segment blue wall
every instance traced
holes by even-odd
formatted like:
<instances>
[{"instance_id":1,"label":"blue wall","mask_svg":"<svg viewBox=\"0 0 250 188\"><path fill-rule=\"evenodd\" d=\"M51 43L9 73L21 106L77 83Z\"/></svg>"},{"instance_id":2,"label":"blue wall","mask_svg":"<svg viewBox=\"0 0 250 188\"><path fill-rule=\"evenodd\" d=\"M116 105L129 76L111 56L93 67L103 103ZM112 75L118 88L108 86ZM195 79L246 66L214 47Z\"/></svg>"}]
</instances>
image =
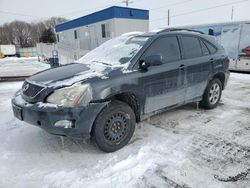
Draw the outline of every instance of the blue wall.
<instances>
[{"instance_id":1,"label":"blue wall","mask_svg":"<svg viewBox=\"0 0 250 188\"><path fill-rule=\"evenodd\" d=\"M56 26L55 25L55 30L56 32L60 32L66 30L87 25L106 20L116 18L134 19L149 20L149 11L147 10L138 9L121 7L114 6L91 14L63 23Z\"/></svg>"}]
</instances>

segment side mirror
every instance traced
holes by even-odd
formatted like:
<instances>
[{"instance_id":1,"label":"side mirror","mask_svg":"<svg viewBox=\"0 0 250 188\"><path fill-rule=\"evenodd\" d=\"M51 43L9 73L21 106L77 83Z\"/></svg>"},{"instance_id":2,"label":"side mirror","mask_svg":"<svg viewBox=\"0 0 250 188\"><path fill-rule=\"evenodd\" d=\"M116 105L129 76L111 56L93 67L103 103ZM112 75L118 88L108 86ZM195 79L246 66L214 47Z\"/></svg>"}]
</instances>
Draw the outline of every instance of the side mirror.
<instances>
[{"instance_id":1,"label":"side mirror","mask_svg":"<svg viewBox=\"0 0 250 188\"><path fill-rule=\"evenodd\" d=\"M140 61L140 69L145 70L149 67L152 66L157 66L162 65L163 59L164 58L160 55L151 55L153 56L148 56L143 60Z\"/></svg>"}]
</instances>

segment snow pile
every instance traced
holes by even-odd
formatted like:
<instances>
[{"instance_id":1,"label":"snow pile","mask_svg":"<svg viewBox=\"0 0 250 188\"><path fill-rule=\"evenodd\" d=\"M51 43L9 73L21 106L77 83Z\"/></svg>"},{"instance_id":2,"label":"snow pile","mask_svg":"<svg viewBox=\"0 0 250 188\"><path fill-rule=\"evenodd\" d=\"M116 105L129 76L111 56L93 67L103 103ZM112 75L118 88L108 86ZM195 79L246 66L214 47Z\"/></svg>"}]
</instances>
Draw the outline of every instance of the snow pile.
<instances>
[{"instance_id":1,"label":"snow pile","mask_svg":"<svg viewBox=\"0 0 250 188\"><path fill-rule=\"evenodd\" d=\"M8 58L0 59L0 76L29 76L46 69L50 68L50 65L44 63L38 62L38 58L36 57L24 58L10 57L6 57Z\"/></svg>"}]
</instances>

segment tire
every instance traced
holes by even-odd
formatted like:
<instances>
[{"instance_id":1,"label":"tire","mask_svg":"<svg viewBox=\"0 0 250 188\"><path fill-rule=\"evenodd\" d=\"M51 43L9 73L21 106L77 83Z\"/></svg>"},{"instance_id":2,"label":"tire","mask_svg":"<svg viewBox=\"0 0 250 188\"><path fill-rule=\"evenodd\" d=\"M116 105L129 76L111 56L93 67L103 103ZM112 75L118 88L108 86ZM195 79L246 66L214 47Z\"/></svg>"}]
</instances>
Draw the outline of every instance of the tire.
<instances>
[{"instance_id":1,"label":"tire","mask_svg":"<svg viewBox=\"0 0 250 188\"><path fill-rule=\"evenodd\" d=\"M212 80L211 80L208 85L203 95L203 98L200 104L201 104L201 106L207 109L214 109L218 104L221 98L222 92L222 84L220 80L216 78Z\"/></svg>"},{"instance_id":2,"label":"tire","mask_svg":"<svg viewBox=\"0 0 250 188\"><path fill-rule=\"evenodd\" d=\"M134 112L131 108L130 106L125 103L120 101L114 100L104 109L101 112L97 117L94 124L93 131L93 137L95 142L100 149L105 152L113 152L118 150L125 146L130 140L133 135L135 128L136 120Z\"/></svg>"}]
</instances>

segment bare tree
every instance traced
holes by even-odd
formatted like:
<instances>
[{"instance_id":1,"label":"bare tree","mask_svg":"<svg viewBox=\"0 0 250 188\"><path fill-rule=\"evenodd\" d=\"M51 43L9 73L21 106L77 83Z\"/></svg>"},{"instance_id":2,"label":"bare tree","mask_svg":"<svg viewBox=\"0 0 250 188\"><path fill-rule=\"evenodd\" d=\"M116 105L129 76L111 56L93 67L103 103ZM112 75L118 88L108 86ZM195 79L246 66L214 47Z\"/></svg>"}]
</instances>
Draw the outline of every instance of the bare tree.
<instances>
[{"instance_id":1,"label":"bare tree","mask_svg":"<svg viewBox=\"0 0 250 188\"><path fill-rule=\"evenodd\" d=\"M69 21L67 19L59 17L52 17L49 19L44 21L44 26L45 24L46 29L52 29L57 25L64 22Z\"/></svg>"},{"instance_id":2,"label":"bare tree","mask_svg":"<svg viewBox=\"0 0 250 188\"><path fill-rule=\"evenodd\" d=\"M11 33L10 29L9 24L5 24L2 26L0 26L0 44L13 44L11 39L12 39L11 35L10 31Z\"/></svg>"},{"instance_id":3,"label":"bare tree","mask_svg":"<svg viewBox=\"0 0 250 188\"><path fill-rule=\"evenodd\" d=\"M7 39L7 35L6 30L2 25L0 28L0 44L8 44L9 42Z\"/></svg>"},{"instance_id":4,"label":"bare tree","mask_svg":"<svg viewBox=\"0 0 250 188\"><path fill-rule=\"evenodd\" d=\"M28 23L23 21L14 21L10 23L7 23L1 26L0 27L0 44L13 44L22 47L30 47L35 46L36 43L40 42L42 35L44 40L44 33L48 33L51 35L47 37L50 38L55 38L54 27L58 24L67 21L65 18L56 17L52 17L52 18L45 20L37 22ZM52 42L54 40L47 40L47 39L44 41L50 41ZM46 32L50 30L53 32Z\"/></svg>"},{"instance_id":5,"label":"bare tree","mask_svg":"<svg viewBox=\"0 0 250 188\"><path fill-rule=\"evenodd\" d=\"M12 42L10 42L18 46L25 47L29 47L34 45L33 43L34 41L32 39L32 27L29 23L22 21L14 21L10 23L8 27L9 27L9 30Z\"/></svg>"}]
</instances>

